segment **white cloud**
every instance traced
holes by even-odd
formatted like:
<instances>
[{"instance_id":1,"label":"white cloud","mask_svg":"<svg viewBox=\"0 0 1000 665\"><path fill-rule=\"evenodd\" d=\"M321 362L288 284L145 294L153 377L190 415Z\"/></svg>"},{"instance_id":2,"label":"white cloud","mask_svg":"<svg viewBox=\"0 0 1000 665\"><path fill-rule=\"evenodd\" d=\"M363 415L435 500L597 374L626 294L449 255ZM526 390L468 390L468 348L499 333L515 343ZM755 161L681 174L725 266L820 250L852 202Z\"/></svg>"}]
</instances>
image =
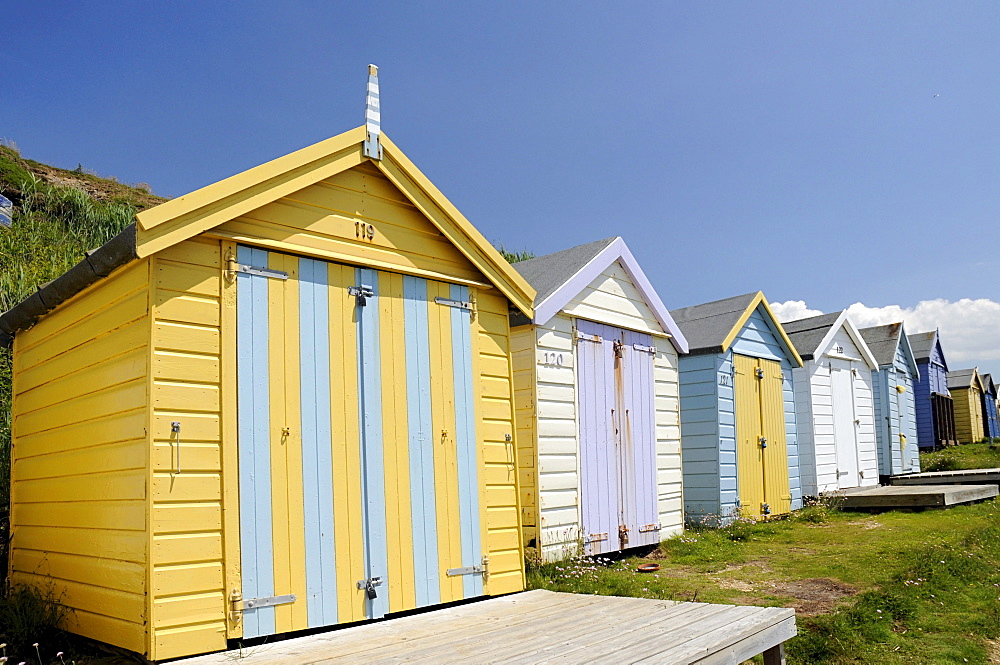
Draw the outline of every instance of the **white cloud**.
<instances>
[{"instance_id":1,"label":"white cloud","mask_svg":"<svg viewBox=\"0 0 1000 665\"><path fill-rule=\"evenodd\" d=\"M787 322L819 315L824 313L821 311L808 308L804 300L791 300L781 303L770 303L771 308L778 320L782 322Z\"/></svg>"},{"instance_id":2,"label":"white cloud","mask_svg":"<svg viewBox=\"0 0 1000 665\"><path fill-rule=\"evenodd\" d=\"M954 302L943 299L921 301L911 308L894 305L871 307L859 302L847 307L849 314L858 327L865 327L903 321L909 334L939 329L943 348L950 368L955 369L977 366L984 372L1000 373L1000 303L989 299L972 299L964 298ZM804 301L789 301L782 303L773 303L772 308L780 320L793 320L822 313L808 308Z\"/></svg>"}]
</instances>

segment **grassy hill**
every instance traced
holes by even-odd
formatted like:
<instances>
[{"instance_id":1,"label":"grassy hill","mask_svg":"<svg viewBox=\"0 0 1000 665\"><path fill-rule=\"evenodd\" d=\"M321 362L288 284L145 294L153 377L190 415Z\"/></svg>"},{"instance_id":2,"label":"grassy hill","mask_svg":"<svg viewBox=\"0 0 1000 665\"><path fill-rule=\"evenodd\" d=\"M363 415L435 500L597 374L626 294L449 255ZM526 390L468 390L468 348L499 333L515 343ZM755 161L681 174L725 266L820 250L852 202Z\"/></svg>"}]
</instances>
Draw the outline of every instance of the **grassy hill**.
<instances>
[{"instance_id":1,"label":"grassy hill","mask_svg":"<svg viewBox=\"0 0 1000 665\"><path fill-rule=\"evenodd\" d=\"M11 229L0 226L0 312L8 310L42 284L60 275L82 259L85 251L100 246L133 221L135 213L166 200L152 194L148 185L126 185L113 178L102 178L80 167L75 170L64 170L23 158L13 145L0 145L0 192L15 204ZM0 510L6 511L8 492L10 435L11 357L9 348L0 350Z\"/></svg>"}]
</instances>

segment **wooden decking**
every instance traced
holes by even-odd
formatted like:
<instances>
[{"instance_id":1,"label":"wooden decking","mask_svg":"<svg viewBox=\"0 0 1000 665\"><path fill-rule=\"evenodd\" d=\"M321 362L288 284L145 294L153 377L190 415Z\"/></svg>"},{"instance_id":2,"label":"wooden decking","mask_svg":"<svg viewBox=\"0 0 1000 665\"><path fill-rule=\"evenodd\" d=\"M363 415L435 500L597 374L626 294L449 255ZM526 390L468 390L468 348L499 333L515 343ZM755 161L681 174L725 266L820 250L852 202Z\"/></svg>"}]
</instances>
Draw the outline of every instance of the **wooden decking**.
<instances>
[{"instance_id":1,"label":"wooden decking","mask_svg":"<svg viewBox=\"0 0 1000 665\"><path fill-rule=\"evenodd\" d=\"M967 484L995 484L1000 485L1000 468L990 468L986 469L961 470L949 471L927 472L895 476L889 479L892 485L926 485Z\"/></svg>"},{"instance_id":2,"label":"wooden decking","mask_svg":"<svg viewBox=\"0 0 1000 665\"><path fill-rule=\"evenodd\" d=\"M437 665L475 663L505 664L568 663L605 663L736 664L764 652L766 665L783 663L783 643L796 634L794 610L616 597L580 595L535 590L458 606L286 640L238 651L231 651L175 661L179 665L291 665L341 663L433 663Z\"/></svg>"},{"instance_id":3,"label":"wooden decking","mask_svg":"<svg viewBox=\"0 0 1000 665\"><path fill-rule=\"evenodd\" d=\"M842 507L846 509L936 508L988 499L998 495L998 485L892 485L850 491L843 496Z\"/></svg>"}]
</instances>

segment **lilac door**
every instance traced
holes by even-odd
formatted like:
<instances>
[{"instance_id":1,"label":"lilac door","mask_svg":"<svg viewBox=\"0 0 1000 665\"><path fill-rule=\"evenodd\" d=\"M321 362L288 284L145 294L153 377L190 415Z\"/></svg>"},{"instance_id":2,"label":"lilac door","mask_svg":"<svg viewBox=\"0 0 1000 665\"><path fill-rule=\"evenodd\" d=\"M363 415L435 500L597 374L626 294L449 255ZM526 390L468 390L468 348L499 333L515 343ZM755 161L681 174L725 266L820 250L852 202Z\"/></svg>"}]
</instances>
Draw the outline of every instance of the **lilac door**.
<instances>
[{"instance_id":1,"label":"lilac door","mask_svg":"<svg viewBox=\"0 0 1000 665\"><path fill-rule=\"evenodd\" d=\"M656 348L650 335L583 320L577 320L577 391L579 404L582 529L586 553L595 554L658 543L659 539L656 475L656 450L653 363Z\"/></svg>"}]
</instances>

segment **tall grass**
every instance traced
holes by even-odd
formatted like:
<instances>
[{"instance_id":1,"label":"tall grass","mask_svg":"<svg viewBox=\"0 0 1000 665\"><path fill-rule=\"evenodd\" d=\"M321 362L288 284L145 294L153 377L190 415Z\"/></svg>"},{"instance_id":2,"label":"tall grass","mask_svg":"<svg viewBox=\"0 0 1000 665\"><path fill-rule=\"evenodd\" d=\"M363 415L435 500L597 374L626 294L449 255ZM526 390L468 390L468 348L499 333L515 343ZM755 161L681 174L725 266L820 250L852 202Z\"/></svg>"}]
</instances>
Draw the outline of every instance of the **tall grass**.
<instances>
[{"instance_id":1,"label":"tall grass","mask_svg":"<svg viewBox=\"0 0 1000 665\"><path fill-rule=\"evenodd\" d=\"M0 192L15 203L11 228L0 227L0 312L7 311L43 284L62 274L82 259L85 251L102 245L132 222L137 211L151 202L147 190L134 190L117 183L108 183L107 196L99 199L80 188L69 185L55 185L44 181L33 172L33 165L8 146L0 146ZM10 462L12 358L10 348L0 348L0 514L4 514L9 504L9 466ZM87 183L99 189L101 180L91 177Z\"/></svg>"}]
</instances>

